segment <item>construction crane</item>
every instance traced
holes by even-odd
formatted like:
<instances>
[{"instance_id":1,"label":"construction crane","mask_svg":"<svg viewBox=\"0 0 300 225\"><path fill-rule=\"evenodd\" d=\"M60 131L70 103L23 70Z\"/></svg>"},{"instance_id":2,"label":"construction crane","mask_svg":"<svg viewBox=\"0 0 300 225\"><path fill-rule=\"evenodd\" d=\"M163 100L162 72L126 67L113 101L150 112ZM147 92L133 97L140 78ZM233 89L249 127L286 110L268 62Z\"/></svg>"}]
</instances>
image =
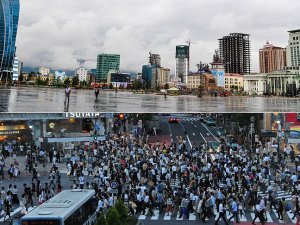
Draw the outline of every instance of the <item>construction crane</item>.
<instances>
[{"instance_id":1,"label":"construction crane","mask_svg":"<svg viewBox=\"0 0 300 225\"><path fill-rule=\"evenodd\" d=\"M188 58L188 75L190 71L190 48L191 44L199 44L194 42L193 43L190 39L185 42L187 43L189 47Z\"/></svg>"},{"instance_id":2,"label":"construction crane","mask_svg":"<svg viewBox=\"0 0 300 225\"><path fill-rule=\"evenodd\" d=\"M92 59L77 59L78 64L79 62L79 67L84 67L84 63L90 61L95 61Z\"/></svg>"}]
</instances>

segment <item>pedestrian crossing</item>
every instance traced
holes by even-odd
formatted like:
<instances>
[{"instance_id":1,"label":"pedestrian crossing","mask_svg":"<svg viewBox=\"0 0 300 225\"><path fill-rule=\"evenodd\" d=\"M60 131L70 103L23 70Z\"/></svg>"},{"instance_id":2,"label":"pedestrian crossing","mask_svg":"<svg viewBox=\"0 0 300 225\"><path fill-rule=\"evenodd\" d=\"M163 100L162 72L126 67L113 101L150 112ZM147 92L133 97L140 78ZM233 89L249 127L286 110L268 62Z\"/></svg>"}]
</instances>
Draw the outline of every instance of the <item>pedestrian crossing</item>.
<instances>
[{"instance_id":1,"label":"pedestrian crossing","mask_svg":"<svg viewBox=\"0 0 300 225\"><path fill-rule=\"evenodd\" d=\"M19 207L15 209L14 209L11 213L10 215L12 219L16 214L21 213L22 207ZM0 217L0 222L3 222L8 220L9 218L8 216L4 214L4 215L1 219ZM29 207L27 212L26 213L26 214L31 211L35 208L37 207L35 206L33 207Z\"/></svg>"},{"instance_id":2,"label":"pedestrian crossing","mask_svg":"<svg viewBox=\"0 0 300 225\"><path fill-rule=\"evenodd\" d=\"M200 118L182 118L179 120L184 121L193 122L200 121Z\"/></svg>"},{"instance_id":3,"label":"pedestrian crossing","mask_svg":"<svg viewBox=\"0 0 300 225\"><path fill-rule=\"evenodd\" d=\"M283 190L279 190L278 192L277 190L277 195L276 199L280 199L284 197L286 201L290 201L292 200L292 196L291 193L287 192L286 192ZM268 193L266 190L265 193L263 191L259 191L258 190L257 195L263 197L268 197ZM225 186L225 184L223 183L219 183L219 186L220 188ZM274 182L274 181L270 181L270 182L273 186ZM239 183L238 185L240 189L241 185L241 184Z\"/></svg>"},{"instance_id":4,"label":"pedestrian crossing","mask_svg":"<svg viewBox=\"0 0 300 225\"><path fill-rule=\"evenodd\" d=\"M175 213L160 212L157 209L153 210L153 215L151 216L148 209L147 208L144 215L137 215L137 218L142 221L148 220L155 221L181 221L193 221L200 220L198 215L195 213L189 213L189 218L185 215L183 215L180 219L179 216L179 212ZM279 220L277 218L277 213L274 209L273 211L269 211L265 212L266 222L271 223L277 223L281 224L290 223L296 223L296 219L297 218L293 219L293 213L289 212L287 212L287 221ZM252 222L255 217L254 213L250 211L247 211L243 213L245 214L240 214L239 217L239 221L242 222ZM215 208L214 212L215 216L216 217L206 218L206 221L216 221L219 215ZM231 218L230 221L233 222L236 220L232 218L232 214L228 211L227 210L226 215L227 219ZM259 222L259 221L258 217L255 221L255 222Z\"/></svg>"}]
</instances>

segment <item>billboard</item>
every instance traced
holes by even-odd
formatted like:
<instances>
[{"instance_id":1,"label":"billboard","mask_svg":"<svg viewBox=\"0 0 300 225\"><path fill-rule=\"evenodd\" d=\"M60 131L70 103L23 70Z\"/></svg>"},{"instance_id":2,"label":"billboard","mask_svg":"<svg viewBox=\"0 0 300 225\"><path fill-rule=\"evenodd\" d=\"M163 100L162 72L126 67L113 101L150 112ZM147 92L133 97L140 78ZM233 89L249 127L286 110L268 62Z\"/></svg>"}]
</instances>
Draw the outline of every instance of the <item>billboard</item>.
<instances>
[{"instance_id":1,"label":"billboard","mask_svg":"<svg viewBox=\"0 0 300 225\"><path fill-rule=\"evenodd\" d=\"M211 70L212 74L215 78L217 82L217 86L219 87L223 87L224 89L225 85L225 71L224 69L220 69L212 68Z\"/></svg>"},{"instance_id":2,"label":"billboard","mask_svg":"<svg viewBox=\"0 0 300 225\"><path fill-rule=\"evenodd\" d=\"M183 45L178 45L180 46L176 46L176 58L189 58L189 46Z\"/></svg>"}]
</instances>

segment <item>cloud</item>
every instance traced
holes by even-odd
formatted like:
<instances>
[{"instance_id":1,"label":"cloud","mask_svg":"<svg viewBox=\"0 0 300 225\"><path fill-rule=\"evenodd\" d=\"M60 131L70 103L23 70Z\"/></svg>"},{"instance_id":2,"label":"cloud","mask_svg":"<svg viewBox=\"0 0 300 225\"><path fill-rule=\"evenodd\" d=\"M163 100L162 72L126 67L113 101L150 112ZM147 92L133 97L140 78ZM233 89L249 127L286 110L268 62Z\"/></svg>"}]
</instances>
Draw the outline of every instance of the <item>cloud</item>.
<instances>
[{"instance_id":1,"label":"cloud","mask_svg":"<svg viewBox=\"0 0 300 225\"><path fill-rule=\"evenodd\" d=\"M175 62L175 45L184 44L189 39L199 44L193 44L191 50L191 69L197 70L195 66L199 61L210 63L214 52L218 45L218 39L232 32L242 32L251 34L252 58L252 71L258 71L258 50L267 40L276 45L285 47L288 39L288 30L297 28L300 17L298 10L300 3L296 0L242 0L185 0L128 0L124 1L116 0L27 0L21 2L21 11L17 41L17 55L23 61L25 66L37 67L42 66L48 66L54 69L74 69L78 66L77 59L82 58L93 59L93 61L87 62L86 66L90 68L96 68L97 53L116 53L121 55L121 71L141 71L142 64L147 64L149 51L160 54L163 66L170 68L174 74Z\"/></svg>"}]
</instances>

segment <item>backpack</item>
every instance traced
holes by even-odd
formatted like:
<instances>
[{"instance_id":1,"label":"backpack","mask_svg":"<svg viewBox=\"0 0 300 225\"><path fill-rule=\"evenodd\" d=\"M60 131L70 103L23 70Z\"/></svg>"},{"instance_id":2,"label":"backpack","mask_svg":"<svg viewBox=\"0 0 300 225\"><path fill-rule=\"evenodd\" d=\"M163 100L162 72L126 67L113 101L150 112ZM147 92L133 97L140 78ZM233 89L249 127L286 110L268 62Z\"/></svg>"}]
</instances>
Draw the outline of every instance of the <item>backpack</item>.
<instances>
[{"instance_id":1,"label":"backpack","mask_svg":"<svg viewBox=\"0 0 300 225\"><path fill-rule=\"evenodd\" d=\"M285 210L286 212L291 210L292 207L290 206L292 205L287 203L285 206Z\"/></svg>"}]
</instances>

